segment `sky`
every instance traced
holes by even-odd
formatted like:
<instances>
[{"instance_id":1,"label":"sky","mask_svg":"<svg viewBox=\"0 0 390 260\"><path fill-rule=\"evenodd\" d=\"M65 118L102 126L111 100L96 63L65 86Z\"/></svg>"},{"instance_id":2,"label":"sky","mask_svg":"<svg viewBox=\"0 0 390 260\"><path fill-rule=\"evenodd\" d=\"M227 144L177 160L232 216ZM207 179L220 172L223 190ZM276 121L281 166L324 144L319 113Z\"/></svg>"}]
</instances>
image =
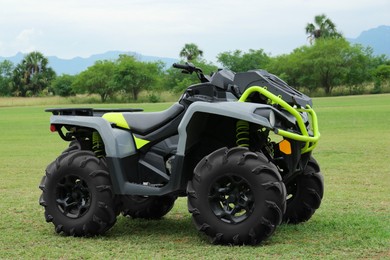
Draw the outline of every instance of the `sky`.
<instances>
[{"instance_id":1,"label":"sky","mask_svg":"<svg viewBox=\"0 0 390 260\"><path fill-rule=\"evenodd\" d=\"M330 18L346 38L356 38L363 31L383 25L390 25L390 0L247 0L191 0L30 0L0 0L0 57L10 57L19 52L27 53L33 51L40 51L46 56L56 56L62 58L87 57L91 55L113 50L138 52L143 55L174 58L179 58L179 52L185 43L196 43L203 52L206 60L215 61L218 54L226 51L260 49L273 56L290 52L296 48L309 43L304 29L307 23L313 22L316 15L323 14Z\"/></svg>"}]
</instances>

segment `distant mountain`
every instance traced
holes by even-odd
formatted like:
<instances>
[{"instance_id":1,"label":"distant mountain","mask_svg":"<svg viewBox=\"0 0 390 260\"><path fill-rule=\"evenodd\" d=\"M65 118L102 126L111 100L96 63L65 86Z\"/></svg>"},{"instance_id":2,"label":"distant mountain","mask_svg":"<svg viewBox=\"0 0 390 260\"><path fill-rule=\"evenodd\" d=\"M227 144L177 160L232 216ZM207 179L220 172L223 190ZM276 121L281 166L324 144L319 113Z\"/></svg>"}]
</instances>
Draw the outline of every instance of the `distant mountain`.
<instances>
[{"instance_id":1,"label":"distant mountain","mask_svg":"<svg viewBox=\"0 0 390 260\"><path fill-rule=\"evenodd\" d=\"M390 59L390 26L384 25L379 26L379 27L367 30L368 31L363 31L357 38L353 39L348 39L351 43L355 43L360 44L364 46L368 46L372 47L375 55L380 55L384 54L388 56Z\"/></svg>"},{"instance_id":2,"label":"distant mountain","mask_svg":"<svg viewBox=\"0 0 390 260\"><path fill-rule=\"evenodd\" d=\"M93 55L87 58L76 57L71 59L62 59L55 56L48 56L49 66L53 68L57 75L66 74L74 75L79 73L85 70L99 60L116 60L120 54L134 55L139 61L149 62L150 61L161 61L165 63L167 68L168 68L174 63L179 61L177 59L151 56L147 56L134 52L109 51L107 52ZM25 55L25 54L19 52L15 56L9 57L0 57L0 62L4 60L9 60L15 64L15 65L21 62Z\"/></svg>"},{"instance_id":3,"label":"distant mountain","mask_svg":"<svg viewBox=\"0 0 390 260\"><path fill-rule=\"evenodd\" d=\"M166 68L169 68L173 63L178 62L178 59L151 56L147 56L134 52L112 51L93 55L87 58L76 57L71 59L62 59L55 56L48 56L49 64L55 71L57 75L66 74L75 75L85 70L99 60L116 60L120 54L134 55L139 61L156 61L160 60L166 64ZM352 43L356 43L372 47L375 55L380 55L385 54L390 59L390 26L386 25L381 25L381 26L364 31L355 39L347 39ZM16 65L24 58L25 54L19 52L15 55L11 57L0 57L0 62L4 60L9 60Z\"/></svg>"}]
</instances>

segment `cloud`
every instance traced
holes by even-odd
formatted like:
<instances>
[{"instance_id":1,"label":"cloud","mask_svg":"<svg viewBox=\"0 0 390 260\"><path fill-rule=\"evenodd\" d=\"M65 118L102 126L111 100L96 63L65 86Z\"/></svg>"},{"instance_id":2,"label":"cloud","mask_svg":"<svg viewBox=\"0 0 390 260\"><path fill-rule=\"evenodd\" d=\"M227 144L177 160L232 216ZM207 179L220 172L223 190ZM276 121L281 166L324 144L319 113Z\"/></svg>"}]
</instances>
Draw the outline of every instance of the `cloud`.
<instances>
[{"instance_id":1,"label":"cloud","mask_svg":"<svg viewBox=\"0 0 390 260\"><path fill-rule=\"evenodd\" d=\"M29 29L26 29L20 32L17 36L15 40L17 44L23 45L30 44L31 40L33 37L35 33L35 29L31 29L33 28Z\"/></svg>"},{"instance_id":2,"label":"cloud","mask_svg":"<svg viewBox=\"0 0 390 260\"><path fill-rule=\"evenodd\" d=\"M26 53L37 50L36 46L36 42L38 38L42 36L44 34L40 31L36 30L33 28L28 28L30 29L25 29L20 32L16 37L13 42L13 44L14 48L21 52Z\"/></svg>"},{"instance_id":3,"label":"cloud","mask_svg":"<svg viewBox=\"0 0 390 260\"><path fill-rule=\"evenodd\" d=\"M353 2L336 0L248 0L244 1L230 0L201 0L193 1L171 0L82 0L41 0L37 1L25 0L1 0L4 8L0 8L0 55L12 55L16 52L37 49L45 54L69 58L77 56L85 56L110 50L135 51L149 55L177 57L181 47L187 42L194 42L204 51L207 59L212 59L220 52L238 49L244 50L262 48L267 52L274 54L286 53L306 42L304 28L307 23L312 21L315 15L324 13L336 23L338 29L348 37L355 37L362 31L383 24L388 24L388 13L390 6L389 0L357 0Z\"/></svg>"}]
</instances>

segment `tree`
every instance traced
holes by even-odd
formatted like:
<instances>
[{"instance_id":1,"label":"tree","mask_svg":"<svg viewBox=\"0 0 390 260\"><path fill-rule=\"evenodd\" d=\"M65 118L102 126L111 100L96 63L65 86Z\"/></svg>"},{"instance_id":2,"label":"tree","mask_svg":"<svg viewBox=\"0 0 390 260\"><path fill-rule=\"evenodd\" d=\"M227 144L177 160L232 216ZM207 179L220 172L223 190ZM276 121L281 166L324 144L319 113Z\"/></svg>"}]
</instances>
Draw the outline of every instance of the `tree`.
<instances>
[{"instance_id":1,"label":"tree","mask_svg":"<svg viewBox=\"0 0 390 260\"><path fill-rule=\"evenodd\" d=\"M57 95L65 97L75 95L75 91L73 90L72 85L76 77L71 75L63 74L63 75L56 77L56 78L52 83L51 85L55 95Z\"/></svg>"},{"instance_id":2,"label":"tree","mask_svg":"<svg viewBox=\"0 0 390 260\"><path fill-rule=\"evenodd\" d=\"M338 38L342 37L342 34L336 30L336 25L328 18L327 18L325 14L323 14L315 16L314 20L314 24L312 23L308 23L305 29L307 35L308 33L309 35L310 43L320 38Z\"/></svg>"},{"instance_id":3,"label":"tree","mask_svg":"<svg viewBox=\"0 0 390 260\"><path fill-rule=\"evenodd\" d=\"M0 95L3 96L9 96L12 94L11 87L12 78L13 64L12 62L8 60L4 60L3 62L0 62Z\"/></svg>"},{"instance_id":4,"label":"tree","mask_svg":"<svg viewBox=\"0 0 390 260\"><path fill-rule=\"evenodd\" d=\"M119 89L118 85L115 81L114 76L116 66L113 61L103 60L105 61L98 61L93 65L89 67L78 75L71 86L78 92L86 92L90 94L99 94L103 103Z\"/></svg>"},{"instance_id":5,"label":"tree","mask_svg":"<svg viewBox=\"0 0 390 260\"><path fill-rule=\"evenodd\" d=\"M373 71L373 75L375 80L374 88L371 92L371 93L376 94L381 93L383 85L390 82L390 65L388 64L381 64Z\"/></svg>"},{"instance_id":6,"label":"tree","mask_svg":"<svg viewBox=\"0 0 390 260\"><path fill-rule=\"evenodd\" d=\"M25 56L23 60L16 66L13 72L13 88L15 95L26 96L31 96L39 94L42 90L49 87L51 81L56 77L54 70L48 66L48 60L42 53L38 52L31 52Z\"/></svg>"},{"instance_id":7,"label":"tree","mask_svg":"<svg viewBox=\"0 0 390 260\"><path fill-rule=\"evenodd\" d=\"M374 76L378 78L382 81L389 81L390 79L390 65L386 64L381 64L376 68L374 72Z\"/></svg>"},{"instance_id":8,"label":"tree","mask_svg":"<svg viewBox=\"0 0 390 260\"><path fill-rule=\"evenodd\" d=\"M348 69L345 80L344 84L349 87L350 94L357 94L362 93L363 89L363 84L367 82L372 81L374 78L372 71L377 67L377 59L373 55L373 49L370 47L365 47L357 44L353 45L349 44L348 52L345 53L345 58Z\"/></svg>"},{"instance_id":9,"label":"tree","mask_svg":"<svg viewBox=\"0 0 390 260\"><path fill-rule=\"evenodd\" d=\"M291 54L274 59L270 64L271 71L276 74L283 73L283 77L289 84L314 90L318 87L323 88L326 94L330 95L335 87L342 85L353 87L358 86L372 79L371 74L372 66L372 58L369 50L357 45L351 46L349 42L342 38L326 38L318 39L312 46L305 46L295 49Z\"/></svg>"},{"instance_id":10,"label":"tree","mask_svg":"<svg viewBox=\"0 0 390 260\"><path fill-rule=\"evenodd\" d=\"M203 56L203 51L199 49L199 48L196 44L192 43L187 43L182 49L179 54L180 57L184 58L188 61L192 61L197 59L198 58Z\"/></svg>"},{"instance_id":11,"label":"tree","mask_svg":"<svg viewBox=\"0 0 390 260\"><path fill-rule=\"evenodd\" d=\"M162 73L163 64L160 62L143 62L137 61L135 57L127 55L121 55L116 62L115 77L116 82L121 86L120 88L128 93L131 93L134 100L137 100L139 94L141 90L146 90L150 89L157 80Z\"/></svg>"},{"instance_id":12,"label":"tree","mask_svg":"<svg viewBox=\"0 0 390 260\"><path fill-rule=\"evenodd\" d=\"M266 70L272 73L278 75L282 79L292 86L298 89L303 85L300 82L303 75L305 74L301 70L301 64L303 61L301 60L302 54L306 48L305 47L301 48L296 48L293 52L289 54L285 54L271 58L270 63L266 66ZM317 86L310 84L305 86L310 91L314 91Z\"/></svg>"},{"instance_id":13,"label":"tree","mask_svg":"<svg viewBox=\"0 0 390 260\"><path fill-rule=\"evenodd\" d=\"M326 94L330 95L334 87L344 85L352 87L353 86L361 85L371 79L370 68L371 70L371 54L369 50L365 49L361 46L357 45L352 46L348 41L342 38L336 38L334 39L323 39L319 40L312 46L308 50L304 58L306 71L308 71L311 76L307 78L306 85L310 79L311 80L324 89Z\"/></svg>"},{"instance_id":14,"label":"tree","mask_svg":"<svg viewBox=\"0 0 390 260\"><path fill-rule=\"evenodd\" d=\"M230 52L224 52L217 55L217 60L226 68L236 72L248 71L248 70L264 68L270 61L269 56L265 53L263 49L256 50L250 49L248 53L243 53L239 50L235 50L234 52L228 51Z\"/></svg>"}]
</instances>

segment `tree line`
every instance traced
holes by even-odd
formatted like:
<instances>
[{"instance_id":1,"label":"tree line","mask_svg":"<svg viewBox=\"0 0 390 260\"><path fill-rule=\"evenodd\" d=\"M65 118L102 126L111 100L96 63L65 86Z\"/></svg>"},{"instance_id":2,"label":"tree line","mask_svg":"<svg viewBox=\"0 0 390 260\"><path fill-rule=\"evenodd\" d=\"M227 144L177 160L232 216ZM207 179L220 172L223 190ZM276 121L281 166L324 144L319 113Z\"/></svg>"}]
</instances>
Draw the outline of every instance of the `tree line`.
<instances>
[{"instance_id":1,"label":"tree line","mask_svg":"<svg viewBox=\"0 0 390 260\"><path fill-rule=\"evenodd\" d=\"M272 57L262 49L251 49L246 52L239 50L222 52L216 56L217 60L222 66L235 72L247 71L254 69L264 69L280 77L290 85L308 92L312 93L319 89L323 90L326 95L331 95L334 89L341 86L347 86L351 91L360 88L366 84L374 83L374 93L380 93L384 84L389 84L390 78L390 59L385 56L375 56L372 49L358 45L349 43L337 29L335 24L324 15L319 15L314 18L314 23L308 23L305 29L310 45L300 46L290 53ZM49 65L47 58L41 52L30 52L17 66L6 60L0 63L0 96L19 96L23 97L52 95L69 96L81 93L98 94L103 103L118 94L127 96L133 100L137 100L140 92L146 90L158 91L165 90L180 92L190 85L197 82L196 75L185 75L179 70L172 68L165 70L163 62L142 62L130 55L121 55L115 60L108 60L98 61L93 65L77 75L57 75ZM216 65L204 59L202 50L195 43L188 43L178 52L183 61L191 62L200 67L208 74L219 69Z\"/></svg>"}]
</instances>

